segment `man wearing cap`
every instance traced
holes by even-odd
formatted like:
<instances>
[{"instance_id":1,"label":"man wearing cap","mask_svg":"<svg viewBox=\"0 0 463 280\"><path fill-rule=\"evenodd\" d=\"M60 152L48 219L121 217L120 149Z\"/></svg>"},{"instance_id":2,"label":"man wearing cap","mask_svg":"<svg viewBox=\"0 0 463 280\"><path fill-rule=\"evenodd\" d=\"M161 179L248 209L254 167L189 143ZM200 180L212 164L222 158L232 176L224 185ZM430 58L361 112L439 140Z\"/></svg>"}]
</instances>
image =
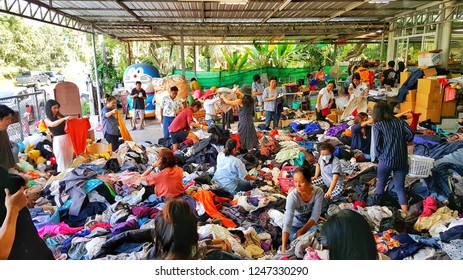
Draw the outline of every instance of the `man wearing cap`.
<instances>
[{"instance_id":1,"label":"man wearing cap","mask_svg":"<svg viewBox=\"0 0 463 280\"><path fill-rule=\"evenodd\" d=\"M221 97L215 96L215 94L212 90L208 89L202 97L200 97L204 99L204 108L206 113L205 120L209 127L213 126L214 122L217 117L216 113L215 104L217 102L221 99L219 98Z\"/></svg>"},{"instance_id":2,"label":"man wearing cap","mask_svg":"<svg viewBox=\"0 0 463 280\"><path fill-rule=\"evenodd\" d=\"M175 99L178 93L178 89L175 85L170 88L170 93L163 98L160 106L161 112L161 121L163 129L164 139L166 139L170 136L168 128L173 121L176 115L180 113L182 109L182 105Z\"/></svg>"}]
</instances>

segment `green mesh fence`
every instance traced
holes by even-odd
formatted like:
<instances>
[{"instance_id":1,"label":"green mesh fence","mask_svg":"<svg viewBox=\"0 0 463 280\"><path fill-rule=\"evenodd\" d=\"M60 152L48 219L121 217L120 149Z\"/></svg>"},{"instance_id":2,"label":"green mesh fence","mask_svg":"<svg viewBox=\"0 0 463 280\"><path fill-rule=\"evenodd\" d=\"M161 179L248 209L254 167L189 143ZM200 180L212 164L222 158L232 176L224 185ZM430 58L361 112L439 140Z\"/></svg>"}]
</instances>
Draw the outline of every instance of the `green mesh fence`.
<instances>
[{"instance_id":1,"label":"green mesh fence","mask_svg":"<svg viewBox=\"0 0 463 280\"><path fill-rule=\"evenodd\" d=\"M212 86L221 87L233 87L234 83L240 86L244 84L252 84L254 75L257 74L261 75L266 73L268 78L272 76L276 76L278 80L278 84L289 83L296 83L300 79L304 79L304 84L307 83L306 75L319 69L297 68L284 68L266 67L266 68L250 70L233 70L211 71L210 72L200 71L196 71L196 77L203 89L211 88ZM185 71L185 77L188 82L194 77L194 71ZM182 74L182 70L174 70L172 74ZM325 66L325 73L328 73L331 66ZM345 78L348 76L342 74L340 78ZM348 67L340 68L345 71Z\"/></svg>"}]
</instances>

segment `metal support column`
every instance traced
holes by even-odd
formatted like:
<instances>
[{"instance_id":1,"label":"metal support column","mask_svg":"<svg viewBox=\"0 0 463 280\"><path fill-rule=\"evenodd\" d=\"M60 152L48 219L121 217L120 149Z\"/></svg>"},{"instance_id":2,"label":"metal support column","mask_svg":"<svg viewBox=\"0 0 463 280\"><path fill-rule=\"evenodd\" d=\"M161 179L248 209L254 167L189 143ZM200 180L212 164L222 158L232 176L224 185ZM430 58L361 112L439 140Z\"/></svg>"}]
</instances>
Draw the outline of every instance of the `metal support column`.
<instances>
[{"instance_id":1,"label":"metal support column","mask_svg":"<svg viewBox=\"0 0 463 280\"><path fill-rule=\"evenodd\" d=\"M442 67L446 68L448 65L448 61L450 53L450 48L452 33L452 21L446 21L441 24L441 29L440 27L441 32L439 32L438 48L443 50L442 51L442 61L443 59ZM448 6L452 5L452 6L456 3L452 1L453 2L444 3L442 8L445 9L445 14L444 19L448 16L452 14L453 10L452 8L448 8Z\"/></svg>"},{"instance_id":2,"label":"metal support column","mask_svg":"<svg viewBox=\"0 0 463 280\"><path fill-rule=\"evenodd\" d=\"M185 60L184 43L184 39L183 35L179 38L181 38L181 59L182 71L182 75L185 76Z\"/></svg>"},{"instance_id":3,"label":"metal support column","mask_svg":"<svg viewBox=\"0 0 463 280\"><path fill-rule=\"evenodd\" d=\"M392 22L390 24L388 36L387 53L387 57L386 61L389 61L394 60L395 52L394 47L395 49L394 32L396 32L392 30L394 30L394 26ZM405 62L406 64L406 61Z\"/></svg>"},{"instance_id":4,"label":"metal support column","mask_svg":"<svg viewBox=\"0 0 463 280\"><path fill-rule=\"evenodd\" d=\"M127 42L127 46L128 60L128 65L131 65L132 63L132 55L131 46L130 42Z\"/></svg>"},{"instance_id":5,"label":"metal support column","mask_svg":"<svg viewBox=\"0 0 463 280\"><path fill-rule=\"evenodd\" d=\"M97 99L98 105L97 103L98 115L98 121L100 124L101 120L101 116L100 118L101 112L101 95L100 91L98 74L96 54L95 35L93 28L93 25L92 27L92 41L93 55L94 65L95 75L95 79L97 95Z\"/></svg>"},{"instance_id":6,"label":"metal support column","mask_svg":"<svg viewBox=\"0 0 463 280\"><path fill-rule=\"evenodd\" d=\"M193 67L194 77L196 77L196 71L197 67L196 60L197 56L196 55L196 45L197 44L193 43Z\"/></svg>"},{"instance_id":7,"label":"metal support column","mask_svg":"<svg viewBox=\"0 0 463 280\"><path fill-rule=\"evenodd\" d=\"M382 58L384 46L384 41L385 37L384 32L381 35L381 39L380 52L379 59L381 65L382 62Z\"/></svg>"}]
</instances>

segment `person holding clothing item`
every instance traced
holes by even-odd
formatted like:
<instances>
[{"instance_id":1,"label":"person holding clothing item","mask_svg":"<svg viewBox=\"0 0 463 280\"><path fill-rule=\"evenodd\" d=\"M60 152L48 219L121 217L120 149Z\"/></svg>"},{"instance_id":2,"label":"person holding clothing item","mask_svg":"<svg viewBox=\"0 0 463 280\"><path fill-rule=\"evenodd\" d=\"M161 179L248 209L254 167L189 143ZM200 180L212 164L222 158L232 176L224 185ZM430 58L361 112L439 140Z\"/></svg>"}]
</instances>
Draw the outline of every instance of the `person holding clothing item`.
<instances>
[{"instance_id":1,"label":"person holding clothing item","mask_svg":"<svg viewBox=\"0 0 463 280\"><path fill-rule=\"evenodd\" d=\"M326 116L329 114L330 110L334 103L334 95L332 91L335 85L333 81L329 81L326 87L320 90L320 91L317 97L316 112L317 120L326 120Z\"/></svg>"},{"instance_id":2,"label":"person holding clothing item","mask_svg":"<svg viewBox=\"0 0 463 280\"><path fill-rule=\"evenodd\" d=\"M164 139L166 139L170 136L168 128L173 121L176 115L180 113L183 108L182 104L176 100L176 98L178 93L178 89L175 85L170 88L170 93L163 98L160 106L162 119L161 120L163 131Z\"/></svg>"},{"instance_id":3,"label":"person holding clothing item","mask_svg":"<svg viewBox=\"0 0 463 280\"><path fill-rule=\"evenodd\" d=\"M286 253L288 243L314 228L320 216L323 202L323 190L320 188L312 185L311 182L313 171L309 166L303 166L296 169L293 176L295 189L294 187L287 195L283 226L281 251Z\"/></svg>"},{"instance_id":4,"label":"person holding clothing item","mask_svg":"<svg viewBox=\"0 0 463 280\"><path fill-rule=\"evenodd\" d=\"M179 147L179 144L188 139L192 140L194 143L199 142L199 138L191 131L190 126L206 131L209 129L207 125L200 124L193 121L193 113L197 112L201 109L202 105L200 101L194 101L191 106L186 108L176 116L171 124L168 128L172 139L173 147L173 152L177 151Z\"/></svg>"},{"instance_id":5,"label":"person holding clothing item","mask_svg":"<svg viewBox=\"0 0 463 280\"><path fill-rule=\"evenodd\" d=\"M136 82L136 87L132 89L130 96L133 100L132 126L132 130L136 130L136 122L137 118L140 118L140 130L144 129L145 106L145 100L147 99L147 95L144 89L142 89L140 80Z\"/></svg>"},{"instance_id":6,"label":"person holding clothing item","mask_svg":"<svg viewBox=\"0 0 463 280\"><path fill-rule=\"evenodd\" d=\"M203 105L206 113L205 118L206 124L210 127L216 124L213 122L217 119L216 108L215 110L215 105L219 100L220 102L220 97L215 94L216 93L209 89L207 90L206 90L204 95L200 98L204 99L204 103Z\"/></svg>"},{"instance_id":7,"label":"person holding clothing item","mask_svg":"<svg viewBox=\"0 0 463 280\"><path fill-rule=\"evenodd\" d=\"M266 127L270 127L270 123L273 119L273 127L274 129L278 128L278 121L276 113L276 101L279 95L281 95L281 92L279 88L277 88L277 80L276 76L271 76L269 79L269 87L265 88L262 95L262 98L264 102L264 110L266 115L265 119L265 123Z\"/></svg>"},{"instance_id":8,"label":"person holding clothing item","mask_svg":"<svg viewBox=\"0 0 463 280\"><path fill-rule=\"evenodd\" d=\"M349 86L348 89L349 96L349 100L351 100L355 97L360 97L369 95L368 94L368 86L364 83L360 81L360 76L358 73L354 73L352 77L352 81Z\"/></svg>"},{"instance_id":9,"label":"person holding clothing item","mask_svg":"<svg viewBox=\"0 0 463 280\"><path fill-rule=\"evenodd\" d=\"M101 111L101 117L103 126L103 130L102 128L104 138L112 145L112 151L116 151L119 147L120 143L119 142L120 129L119 131L118 121L116 117L117 112L116 103L116 97L108 95L106 98L106 105Z\"/></svg>"},{"instance_id":10,"label":"person holding clothing item","mask_svg":"<svg viewBox=\"0 0 463 280\"><path fill-rule=\"evenodd\" d=\"M231 138L225 143L225 149L221 152L219 154L217 158L217 168L213 177L213 182L229 191L230 193L235 194L241 191L247 191L252 189L252 184L248 181L253 181L257 180L257 177L247 174L246 170L245 165L241 160L236 157L237 153L237 141Z\"/></svg>"},{"instance_id":11,"label":"person holding clothing item","mask_svg":"<svg viewBox=\"0 0 463 280\"><path fill-rule=\"evenodd\" d=\"M325 194L324 197L328 199L336 199L340 198L342 194L344 189L343 182L343 176L342 167L340 161L337 157L333 155L335 149L333 145L327 142L323 142L318 144L317 149L320 155L316 169L315 173L314 178L317 178L321 173L324 184L328 187L328 189Z\"/></svg>"},{"instance_id":12,"label":"person holding clothing item","mask_svg":"<svg viewBox=\"0 0 463 280\"><path fill-rule=\"evenodd\" d=\"M59 111L61 105L55 100L51 99L46 102L45 108L45 112L47 117L44 121L53 136L53 152L55 156L57 164L57 171L60 172L65 170L72 165L74 151L71 139L69 135L65 131L66 120L69 120L73 118L72 116L66 116L62 115Z\"/></svg>"},{"instance_id":13,"label":"person holding clothing item","mask_svg":"<svg viewBox=\"0 0 463 280\"><path fill-rule=\"evenodd\" d=\"M374 129L375 154L379 161L377 169L377 186L373 203L379 204L390 174L393 172L394 189L399 199L399 203L403 212L407 214L408 208L408 202L404 187L405 179L409 169L407 143L412 141L414 136L413 132L409 125L404 121L394 116L389 106L386 102L377 102L373 109L372 115L374 123Z\"/></svg>"},{"instance_id":14,"label":"person holding clothing item","mask_svg":"<svg viewBox=\"0 0 463 280\"><path fill-rule=\"evenodd\" d=\"M176 165L176 160L174 155L170 149L165 148L159 151L158 157L151 167L146 170L141 176L141 177L146 179L148 186L154 186L155 195L159 198L175 198L181 196L184 192L184 188L182 183L183 175L183 169ZM160 171L155 173L151 173L156 168L160 168Z\"/></svg>"},{"instance_id":15,"label":"person holding clothing item","mask_svg":"<svg viewBox=\"0 0 463 280\"><path fill-rule=\"evenodd\" d=\"M258 146L259 144L258 138L256 132L253 119L254 113L254 100L252 97L251 88L248 84L244 84L239 90L243 95L242 99L238 99L231 101L227 100L225 96L221 96L222 100L227 104L233 106L239 106L238 112L239 116L238 131L241 147L249 152L254 148Z\"/></svg>"},{"instance_id":16,"label":"person holding clothing item","mask_svg":"<svg viewBox=\"0 0 463 280\"><path fill-rule=\"evenodd\" d=\"M10 169L15 167L16 162L12 150L12 148L7 130L9 125L11 124L12 118L14 115L14 110L3 104L0 104L0 166L6 170Z\"/></svg>"},{"instance_id":17,"label":"person holding clothing item","mask_svg":"<svg viewBox=\"0 0 463 280\"><path fill-rule=\"evenodd\" d=\"M329 260L370 260L387 259L389 258L378 253L374 236L367 221L362 215L355 211L350 209L342 209L337 213L329 217L322 229L321 234L325 237L329 253Z\"/></svg>"}]
</instances>

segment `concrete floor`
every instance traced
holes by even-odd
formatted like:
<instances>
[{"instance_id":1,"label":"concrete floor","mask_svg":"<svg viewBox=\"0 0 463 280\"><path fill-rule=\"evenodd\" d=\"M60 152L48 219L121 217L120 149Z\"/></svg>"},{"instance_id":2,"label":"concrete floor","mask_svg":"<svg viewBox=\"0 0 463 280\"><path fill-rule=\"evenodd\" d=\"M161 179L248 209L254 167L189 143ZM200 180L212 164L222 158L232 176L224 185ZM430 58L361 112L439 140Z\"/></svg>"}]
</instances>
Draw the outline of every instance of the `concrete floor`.
<instances>
[{"instance_id":1,"label":"concrete floor","mask_svg":"<svg viewBox=\"0 0 463 280\"><path fill-rule=\"evenodd\" d=\"M154 144L157 144L159 139L163 137L163 131L161 125L153 118L145 118L145 125L143 130L139 130L139 125L137 122L137 130L131 131L131 120L129 119L125 120L125 124L131 135L135 143L136 142L141 142L148 141ZM97 130L95 133L95 139L102 139L103 135L102 131Z\"/></svg>"}]
</instances>

